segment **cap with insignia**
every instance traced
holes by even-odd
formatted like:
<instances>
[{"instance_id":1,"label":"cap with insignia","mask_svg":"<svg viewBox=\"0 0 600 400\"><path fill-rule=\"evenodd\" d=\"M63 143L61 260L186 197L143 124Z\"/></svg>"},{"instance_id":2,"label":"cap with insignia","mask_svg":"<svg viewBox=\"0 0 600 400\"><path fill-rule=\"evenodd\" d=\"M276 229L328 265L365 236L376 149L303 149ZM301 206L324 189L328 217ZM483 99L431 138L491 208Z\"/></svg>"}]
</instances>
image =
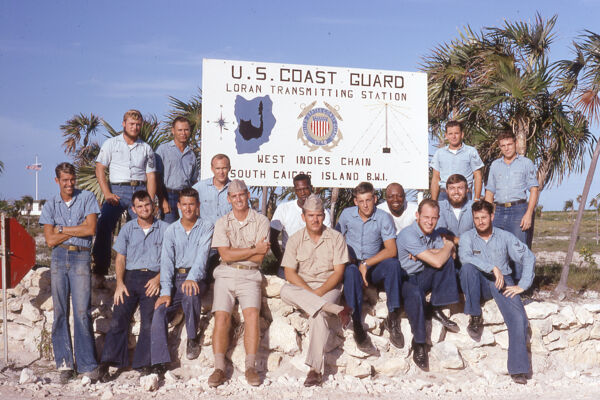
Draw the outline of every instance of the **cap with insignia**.
<instances>
[{"instance_id":1,"label":"cap with insignia","mask_svg":"<svg viewBox=\"0 0 600 400\"><path fill-rule=\"evenodd\" d=\"M247 191L247 187L244 181L239 179L234 179L229 183L228 190L228 194L235 193L244 192L242 191Z\"/></svg>"},{"instance_id":2,"label":"cap with insignia","mask_svg":"<svg viewBox=\"0 0 600 400\"><path fill-rule=\"evenodd\" d=\"M303 209L307 211L324 211L323 201L322 201L321 197L315 194L311 194L310 196L306 198L305 203L304 201Z\"/></svg>"}]
</instances>

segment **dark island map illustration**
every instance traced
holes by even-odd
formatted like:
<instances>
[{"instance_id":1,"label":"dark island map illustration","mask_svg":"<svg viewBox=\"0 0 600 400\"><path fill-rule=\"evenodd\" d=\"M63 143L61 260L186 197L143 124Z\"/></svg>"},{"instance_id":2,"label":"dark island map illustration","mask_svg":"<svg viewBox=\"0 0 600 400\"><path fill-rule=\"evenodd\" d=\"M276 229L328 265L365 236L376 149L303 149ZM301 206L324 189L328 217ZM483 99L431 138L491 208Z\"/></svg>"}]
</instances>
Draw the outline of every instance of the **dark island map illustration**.
<instances>
[{"instance_id":1,"label":"dark island map illustration","mask_svg":"<svg viewBox=\"0 0 600 400\"><path fill-rule=\"evenodd\" d=\"M272 112L273 103L269 96L258 97L248 100L238 95L235 100L235 105L234 114L236 118L238 127L235 131L235 141L238 154L251 153L257 152L262 144L268 142L270 136L276 120Z\"/></svg>"}]
</instances>

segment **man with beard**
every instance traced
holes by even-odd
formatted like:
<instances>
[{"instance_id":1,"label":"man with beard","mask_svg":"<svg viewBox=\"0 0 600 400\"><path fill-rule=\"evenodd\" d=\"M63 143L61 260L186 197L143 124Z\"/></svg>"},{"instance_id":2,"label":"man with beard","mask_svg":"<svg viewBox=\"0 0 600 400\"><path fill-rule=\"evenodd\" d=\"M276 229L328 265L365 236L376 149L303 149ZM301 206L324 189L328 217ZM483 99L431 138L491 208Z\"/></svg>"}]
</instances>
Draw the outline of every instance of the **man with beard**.
<instances>
[{"instance_id":1,"label":"man with beard","mask_svg":"<svg viewBox=\"0 0 600 400\"><path fill-rule=\"evenodd\" d=\"M349 249L350 261L344 272L344 296L347 304L352 310L352 317L354 336L357 346L363 351L371 349L371 345L362 323L363 286L383 284L387 297L388 316L386 320L386 325L390 335L390 342L395 346L401 349L404 345L404 338L402 334L400 325L401 305L400 301L403 271L396 257L397 253L395 240L396 236L394 224L390 215L375 207L377 199L373 185L367 182L362 182L353 190L353 194L355 207L346 208L340 216L336 229L344 235Z\"/></svg>"},{"instance_id":2,"label":"man with beard","mask_svg":"<svg viewBox=\"0 0 600 400\"><path fill-rule=\"evenodd\" d=\"M483 324L481 298L487 299L494 298L507 326L509 338L508 359L508 371L515 383L526 384L530 368L527 348L528 320L520 295L531 286L534 275L535 256L527 247L512 234L492 225L494 218L493 205L485 200L473 203L472 210L475 228L463 234L460 239L459 254L463 263L460 273L461 284L465 295L464 313L471 316L467 331L476 341L481 335ZM516 286L511 275L510 260L523 265L522 275Z\"/></svg>"},{"instance_id":3,"label":"man with beard","mask_svg":"<svg viewBox=\"0 0 600 400\"><path fill-rule=\"evenodd\" d=\"M458 245L461 234L473 228L473 220L471 210L472 201L468 199L467 194L468 190L467 181L465 177L459 174L453 174L448 179L446 183L446 190L448 199L439 201L440 211L440 217L437 224L436 229L446 228L448 232L448 238L453 240L454 244Z\"/></svg>"},{"instance_id":4,"label":"man with beard","mask_svg":"<svg viewBox=\"0 0 600 400\"><path fill-rule=\"evenodd\" d=\"M143 123L142 114L136 110L129 110L124 115L122 124L123 128L123 134L108 139L104 142L96 159L96 177L105 199L98 222L96 238L92 252L95 265L93 273L99 277L100 283L107 273L111 262L111 252L112 234L123 211L128 211L128 219L133 218L132 199L133 193L139 190L147 190L153 200L156 193L155 156L152 148L139 137ZM109 169L110 184L106 179L105 168Z\"/></svg>"},{"instance_id":5,"label":"man with beard","mask_svg":"<svg viewBox=\"0 0 600 400\"><path fill-rule=\"evenodd\" d=\"M280 296L283 301L306 312L309 316L310 336L306 363L310 368L304 386L313 386L322 384L322 372L325 347L330 334L326 315L339 316L342 326L348 323L349 317L348 310L337 304L341 294L341 286L345 265L349 260L347 246L342 235L338 232L324 225L325 214L322 200L319 196L312 194L303 202L302 218L305 223L305 227L290 237L282 263L288 283L282 287Z\"/></svg>"},{"instance_id":6,"label":"man with beard","mask_svg":"<svg viewBox=\"0 0 600 400\"><path fill-rule=\"evenodd\" d=\"M415 216L417 209L417 204L413 202L407 202L404 188L398 183L390 183L385 190L385 198L386 202L380 204L376 207L391 215L394 221L396 229L396 235L404 228L410 225L415 220Z\"/></svg>"},{"instance_id":7,"label":"man with beard","mask_svg":"<svg viewBox=\"0 0 600 400\"><path fill-rule=\"evenodd\" d=\"M288 239L291 235L304 228L305 224L303 220L303 206L306 199L312 194L313 190L310 176L305 174L299 174L293 177L294 190L297 200L293 200L279 204L274 213L270 225L270 237L271 249L278 262L280 266ZM326 227L331 227L331 223L329 211L325 210L324 223ZM284 279L284 273L283 268L280 267L277 275ZM282 244L280 249L278 238L281 231L282 237Z\"/></svg>"},{"instance_id":8,"label":"man with beard","mask_svg":"<svg viewBox=\"0 0 600 400\"><path fill-rule=\"evenodd\" d=\"M458 328L457 324L446 317L441 308L458 302L458 291L453 256L455 247L452 241L442 237L435 229L439 216L439 206L436 200L426 199L419 204L415 222L401 231L397 238L398 258L402 267L408 275L407 281L403 283L402 294L405 309L410 323L413 336L413 359L418 367L424 370L428 370L429 363L426 347L426 335L425 320L426 304L425 299L427 292L431 291L431 303L433 307L433 318L441 322L446 329L456 332Z\"/></svg>"}]
</instances>

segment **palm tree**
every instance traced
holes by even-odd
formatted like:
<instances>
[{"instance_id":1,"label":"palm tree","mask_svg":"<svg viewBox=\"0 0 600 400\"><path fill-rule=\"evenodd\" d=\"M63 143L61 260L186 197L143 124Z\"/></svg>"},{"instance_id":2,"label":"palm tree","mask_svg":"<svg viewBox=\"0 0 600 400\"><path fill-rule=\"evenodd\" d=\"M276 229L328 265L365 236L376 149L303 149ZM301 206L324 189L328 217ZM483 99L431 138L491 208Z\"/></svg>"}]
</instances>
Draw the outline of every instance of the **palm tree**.
<instances>
[{"instance_id":1,"label":"palm tree","mask_svg":"<svg viewBox=\"0 0 600 400\"><path fill-rule=\"evenodd\" d=\"M589 206L593 207L595 211L596 216L595 221L596 219L596 244L598 245L600 240L599 237L599 227L600 199L600 193L590 200Z\"/></svg>"},{"instance_id":2,"label":"palm tree","mask_svg":"<svg viewBox=\"0 0 600 400\"><path fill-rule=\"evenodd\" d=\"M571 219L573 215L574 205L574 201L571 199L567 200L566 200L563 207L563 211L565 212L570 211L570 217Z\"/></svg>"},{"instance_id":3,"label":"palm tree","mask_svg":"<svg viewBox=\"0 0 600 400\"><path fill-rule=\"evenodd\" d=\"M4 169L4 164L1 160L0 162L0 175L3 173Z\"/></svg>"},{"instance_id":4,"label":"palm tree","mask_svg":"<svg viewBox=\"0 0 600 400\"><path fill-rule=\"evenodd\" d=\"M600 126L600 35L587 30L580 36L578 42L574 42L573 47L575 56L574 60L563 60L558 65L558 69L562 75L561 80L561 89L566 95L575 100L575 106L591 121ZM567 288L567 279L583 215L585 205L600 153L600 144L596 143L582 193L582 199L580 203L576 220L571 235L568 249L559 283L555 289L557 293L563 293Z\"/></svg>"}]
</instances>

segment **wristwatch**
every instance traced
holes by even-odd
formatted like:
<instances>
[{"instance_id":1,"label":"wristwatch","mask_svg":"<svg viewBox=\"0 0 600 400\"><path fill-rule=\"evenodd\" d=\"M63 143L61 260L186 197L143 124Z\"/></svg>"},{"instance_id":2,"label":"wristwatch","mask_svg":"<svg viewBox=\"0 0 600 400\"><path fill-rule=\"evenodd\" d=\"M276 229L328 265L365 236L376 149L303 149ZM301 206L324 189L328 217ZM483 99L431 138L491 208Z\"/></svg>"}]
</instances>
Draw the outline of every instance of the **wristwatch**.
<instances>
[{"instance_id":1,"label":"wristwatch","mask_svg":"<svg viewBox=\"0 0 600 400\"><path fill-rule=\"evenodd\" d=\"M63 227L64 226L60 225L58 227L58 233L62 233L61 234L63 233Z\"/></svg>"},{"instance_id":2,"label":"wristwatch","mask_svg":"<svg viewBox=\"0 0 600 400\"><path fill-rule=\"evenodd\" d=\"M361 264L360 262L361 265L364 264L366 268L369 268L369 266L366 261L367 260L362 260Z\"/></svg>"},{"instance_id":3,"label":"wristwatch","mask_svg":"<svg viewBox=\"0 0 600 400\"><path fill-rule=\"evenodd\" d=\"M255 249L256 247L255 243L254 245L253 243L250 247L251 249Z\"/></svg>"}]
</instances>

